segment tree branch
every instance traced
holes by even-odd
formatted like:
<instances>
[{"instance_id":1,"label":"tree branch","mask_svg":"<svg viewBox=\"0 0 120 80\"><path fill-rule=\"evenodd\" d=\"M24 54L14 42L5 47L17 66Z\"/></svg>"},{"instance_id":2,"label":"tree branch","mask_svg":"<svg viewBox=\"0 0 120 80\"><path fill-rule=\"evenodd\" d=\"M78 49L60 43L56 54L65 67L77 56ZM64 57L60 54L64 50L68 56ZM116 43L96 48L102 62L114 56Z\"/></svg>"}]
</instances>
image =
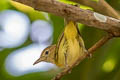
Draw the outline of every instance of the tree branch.
<instances>
[{"instance_id":1,"label":"tree branch","mask_svg":"<svg viewBox=\"0 0 120 80\"><path fill-rule=\"evenodd\" d=\"M120 19L120 15L115 11L117 10L115 10L104 0L99 0L98 2L90 0L70 0L76 2L80 4L88 6L93 8L95 11L105 15L110 16L115 18Z\"/></svg>"},{"instance_id":2,"label":"tree branch","mask_svg":"<svg viewBox=\"0 0 120 80\"><path fill-rule=\"evenodd\" d=\"M114 37L113 36L112 34L109 34L107 35L102 38L95 44L90 48L88 50L89 53L93 53L95 50L99 48L103 45L109 40Z\"/></svg>"},{"instance_id":3,"label":"tree branch","mask_svg":"<svg viewBox=\"0 0 120 80\"><path fill-rule=\"evenodd\" d=\"M81 22L79 23L85 24L89 26L104 30L108 32L109 32L115 36L120 36L120 20L115 19L110 17L99 14L89 10L84 10L72 5L62 3L55 0L13 0L27 5L28 5L32 7L37 10L46 12L54 14L58 16L60 16L64 18L66 18L70 20L72 20L76 22Z\"/></svg>"},{"instance_id":4,"label":"tree branch","mask_svg":"<svg viewBox=\"0 0 120 80\"><path fill-rule=\"evenodd\" d=\"M95 44L90 48L88 50L88 54L85 54L77 60L76 59L75 63L71 64L73 65L67 68L63 71L62 72L57 74L53 79L54 80L60 80L62 77L70 72L71 72L72 68L76 66L83 60L90 55L93 54L93 53L96 49L101 47L102 46L109 40L114 36L112 34L108 34L102 38Z\"/></svg>"},{"instance_id":5,"label":"tree branch","mask_svg":"<svg viewBox=\"0 0 120 80\"><path fill-rule=\"evenodd\" d=\"M109 35L105 36L89 49L88 50L88 54L85 54L77 60L76 60L74 64L71 64L73 65L69 67L64 70L60 73L58 73L54 79L55 80L60 80L61 78L72 70L72 68L79 64L83 59L85 59L88 55L93 54L93 53L96 49L100 47L113 37L116 36L120 36L120 20L106 16L100 14L89 10L85 10L81 9L78 7L62 3L55 0L13 0L19 2L21 2L22 3L30 6L37 10L46 12L51 13L55 15L60 16L64 18L66 18L73 21L83 23L81 24L86 24L86 25L100 29L101 29L108 32L109 33L110 33Z\"/></svg>"}]
</instances>

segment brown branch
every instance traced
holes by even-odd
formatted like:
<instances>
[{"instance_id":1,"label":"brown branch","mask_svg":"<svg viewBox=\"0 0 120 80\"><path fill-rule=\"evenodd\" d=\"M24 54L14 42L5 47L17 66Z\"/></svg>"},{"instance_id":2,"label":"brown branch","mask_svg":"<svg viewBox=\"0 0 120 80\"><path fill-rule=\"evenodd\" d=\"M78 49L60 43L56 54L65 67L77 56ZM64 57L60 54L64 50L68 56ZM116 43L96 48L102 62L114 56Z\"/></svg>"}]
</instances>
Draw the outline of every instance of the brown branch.
<instances>
[{"instance_id":1,"label":"brown branch","mask_svg":"<svg viewBox=\"0 0 120 80\"><path fill-rule=\"evenodd\" d=\"M95 44L90 48L88 50L89 53L93 53L95 50L99 48L103 45L114 36L111 34L109 34L107 35L102 38Z\"/></svg>"},{"instance_id":2,"label":"brown branch","mask_svg":"<svg viewBox=\"0 0 120 80\"><path fill-rule=\"evenodd\" d=\"M85 54L77 60L76 60L74 64L71 64L73 65L69 67L60 73L59 73L52 79L55 80L60 80L62 77L70 72L71 72L71 70L83 60L90 55L93 54L93 53L96 49L101 47L102 46L109 40L114 36L111 34L109 34L107 35L102 38L95 44L90 48L88 50L88 54Z\"/></svg>"},{"instance_id":3,"label":"brown branch","mask_svg":"<svg viewBox=\"0 0 120 80\"><path fill-rule=\"evenodd\" d=\"M59 16L66 18L69 18L67 19L72 20L76 22L81 22L79 23L85 24L89 26L104 30L111 33L116 36L120 36L120 20L119 20L109 17L101 15L89 10L85 10L78 8L78 7L67 4L62 3L55 0L13 0L27 5L28 5L32 7L37 10L51 13L56 15Z\"/></svg>"},{"instance_id":4,"label":"brown branch","mask_svg":"<svg viewBox=\"0 0 120 80\"><path fill-rule=\"evenodd\" d=\"M95 11L105 15L110 16L115 18L120 19L120 16L115 9L114 9L104 0L100 0L97 2L90 0L70 0L76 2L80 4L88 6L93 8Z\"/></svg>"}]
</instances>

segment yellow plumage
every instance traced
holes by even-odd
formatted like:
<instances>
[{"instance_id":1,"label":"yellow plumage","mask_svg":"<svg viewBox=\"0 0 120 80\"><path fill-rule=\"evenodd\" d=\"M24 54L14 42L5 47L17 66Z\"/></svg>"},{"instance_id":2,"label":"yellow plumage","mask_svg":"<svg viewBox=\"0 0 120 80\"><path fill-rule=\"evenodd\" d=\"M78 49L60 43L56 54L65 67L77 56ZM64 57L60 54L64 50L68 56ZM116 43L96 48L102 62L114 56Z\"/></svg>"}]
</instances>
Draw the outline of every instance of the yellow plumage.
<instances>
[{"instance_id":1,"label":"yellow plumage","mask_svg":"<svg viewBox=\"0 0 120 80\"><path fill-rule=\"evenodd\" d=\"M57 65L58 66L62 68L64 68L70 66L80 57L84 54L86 50L84 44L83 40L82 39L76 23L72 21L68 21L66 25L63 33L59 39L58 44L56 45L52 45L46 48L42 53L40 57L34 64L35 64L42 61L50 62Z\"/></svg>"},{"instance_id":2,"label":"yellow plumage","mask_svg":"<svg viewBox=\"0 0 120 80\"><path fill-rule=\"evenodd\" d=\"M58 46L58 48L56 52L57 56L56 63L59 67L65 67L69 66L74 63L77 59L83 55L85 51L84 43L81 37L76 24L72 21L68 22L68 23L65 27L64 32L61 38L61 41L59 41Z\"/></svg>"}]
</instances>

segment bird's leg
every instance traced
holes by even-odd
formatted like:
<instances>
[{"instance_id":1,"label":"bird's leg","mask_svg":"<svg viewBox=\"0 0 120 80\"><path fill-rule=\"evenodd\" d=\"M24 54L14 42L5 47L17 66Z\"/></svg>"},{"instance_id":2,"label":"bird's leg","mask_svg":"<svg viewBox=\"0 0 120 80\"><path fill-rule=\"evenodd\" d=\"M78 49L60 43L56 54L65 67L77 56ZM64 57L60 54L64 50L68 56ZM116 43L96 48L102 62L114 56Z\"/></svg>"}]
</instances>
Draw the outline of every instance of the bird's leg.
<instances>
[{"instance_id":1,"label":"bird's leg","mask_svg":"<svg viewBox=\"0 0 120 80\"><path fill-rule=\"evenodd\" d=\"M92 58L92 54L90 53L85 49L84 51L87 55L88 58Z\"/></svg>"}]
</instances>

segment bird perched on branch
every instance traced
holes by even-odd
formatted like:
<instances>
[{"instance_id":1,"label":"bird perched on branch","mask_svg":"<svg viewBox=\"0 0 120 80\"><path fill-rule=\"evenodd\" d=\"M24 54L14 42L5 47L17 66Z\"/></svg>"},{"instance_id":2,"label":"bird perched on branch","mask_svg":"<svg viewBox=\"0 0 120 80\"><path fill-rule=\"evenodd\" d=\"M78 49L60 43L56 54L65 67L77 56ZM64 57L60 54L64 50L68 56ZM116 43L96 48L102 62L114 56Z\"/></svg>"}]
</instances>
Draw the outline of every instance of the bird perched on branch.
<instances>
[{"instance_id":1,"label":"bird perched on branch","mask_svg":"<svg viewBox=\"0 0 120 80\"><path fill-rule=\"evenodd\" d=\"M64 32L62 33L58 41L57 45L52 45L44 49L39 59L37 61L36 60L34 64L36 64L42 61L49 62L55 64L59 67L61 68L65 68L71 66L78 58L82 57L82 55L86 54L86 50L84 44L84 42L82 38L78 29L78 28L77 24L73 21L66 21Z\"/></svg>"}]
</instances>

